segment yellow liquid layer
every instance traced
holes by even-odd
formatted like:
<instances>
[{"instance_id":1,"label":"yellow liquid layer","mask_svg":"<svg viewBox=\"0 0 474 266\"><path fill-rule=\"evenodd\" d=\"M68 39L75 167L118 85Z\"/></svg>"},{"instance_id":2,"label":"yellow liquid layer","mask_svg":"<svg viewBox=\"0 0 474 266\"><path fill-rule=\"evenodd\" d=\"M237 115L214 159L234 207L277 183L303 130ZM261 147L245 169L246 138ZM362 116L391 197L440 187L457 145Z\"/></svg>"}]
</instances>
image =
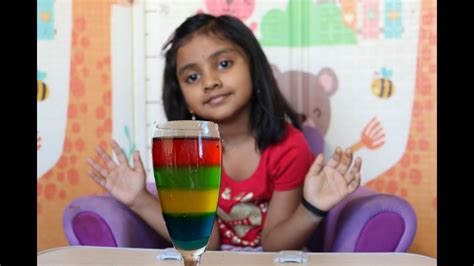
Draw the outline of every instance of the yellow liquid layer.
<instances>
[{"instance_id":1,"label":"yellow liquid layer","mask_svg":"<svg viewBox=\"0 0 474 266\"><path fill-rule=\"evenodd\" d=\"M217 187L216 189L198 190L190 190L168 189L159 189L159 197L161 202L161 206L164 212L168 214L172 214L185 213L189 214L196 213L208 213L215 212L217 207L219 189Z\"/></svg>"}]
</instances>

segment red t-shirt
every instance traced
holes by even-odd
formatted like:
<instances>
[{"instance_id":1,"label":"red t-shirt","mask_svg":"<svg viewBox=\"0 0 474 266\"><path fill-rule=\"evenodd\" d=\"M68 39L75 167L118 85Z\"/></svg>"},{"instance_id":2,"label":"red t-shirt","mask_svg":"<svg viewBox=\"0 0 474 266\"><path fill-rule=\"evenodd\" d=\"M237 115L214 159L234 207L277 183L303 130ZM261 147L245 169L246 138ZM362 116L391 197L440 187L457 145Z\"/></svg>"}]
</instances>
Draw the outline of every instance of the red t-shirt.
<instances>
[{"instance_id":1,"label":"red t-shirt","mask_svg":"<svg viewBox=\"0 0 474 266\"><path fill-rule=\"evenodd\" d=\"M241 181L234 181L227 175L224 169L222 169L222 174L218 207L217 214L217 223L219 227L221 238L221 244L246 247L256 247L261 245L260 236L266 216L268 205L274 190L279 191L284 191L293 189L302 185L306 174L313 161L314 157L304 137L303 133L292 126L288 124L286 136L281 142L268 146L261 154L259 163L253 174L248 178Z\"/></svg>"}]
</instances>

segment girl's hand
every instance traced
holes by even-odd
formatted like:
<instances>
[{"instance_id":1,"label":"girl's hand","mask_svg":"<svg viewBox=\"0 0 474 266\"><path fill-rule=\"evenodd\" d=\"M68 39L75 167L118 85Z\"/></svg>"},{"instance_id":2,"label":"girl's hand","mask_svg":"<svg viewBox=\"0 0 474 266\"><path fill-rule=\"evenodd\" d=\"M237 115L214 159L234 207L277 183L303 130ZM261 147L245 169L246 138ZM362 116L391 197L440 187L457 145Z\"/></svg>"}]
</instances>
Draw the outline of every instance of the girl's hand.
<instances>
[{"instance_id":1,"label":"girl's hand","mask_svg":"<svg viewBox=\"0 0 474 266\"><path fill-rule=\"evenodd\" d=\"M117 199L126 205L130 207L136 206L141 195L148 193L145 185L146 177L144 167L138 151L134 152L134 169L130 166L126 157L117 143L113 140L110 141L113 151L118 158L119 164L117 165L107 153L99 146L95 149L97 153L106 167L105 168L91 158L86 159L91 168L88 174L93 180L110 193Z\"/></svg>"},{"instance_id":2,"label":"girl's hand","mask_svg":"<svg viewBox=\"0 0 474 266\"><path fill-rule=\"evenodd\" d=\"M324 165L324 159L322 154L319 155L313 163L305 179L303 194L305 199L314 206L324 211L328 211L339 202L358 188L361 180L360 172L362 161L362 159L358 157L355 161L354 166L350 169L353 157L351 149L346 149L343 153L341 148L337 147L335 152L330 160Z\"/></svg>"}]
</instances>

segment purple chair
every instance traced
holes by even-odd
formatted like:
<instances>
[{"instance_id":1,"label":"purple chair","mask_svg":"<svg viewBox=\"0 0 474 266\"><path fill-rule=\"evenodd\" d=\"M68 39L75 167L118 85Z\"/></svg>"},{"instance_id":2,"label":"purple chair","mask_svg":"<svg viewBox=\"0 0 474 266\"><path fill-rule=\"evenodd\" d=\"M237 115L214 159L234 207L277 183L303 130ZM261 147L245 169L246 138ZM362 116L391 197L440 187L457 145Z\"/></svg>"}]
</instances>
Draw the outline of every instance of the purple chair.
<instances>
[{"instance_id":1,"label":"purple chair","mask_svg":"<svg viewBox=\"0 0 474 266\"><path fill-rule=\"evenodd\" d=\"M333 208L323 220L313 234L307 245L308 251L319 252L405 252L410 246L414 238L417 225L415 212L411 206L406 200L394 195L379 193L364 187L361 187ZM124 205L108 194L94 196L83 196L73 201L66 207L63 217L63 226L66 237L70 245L106 246L112 247L147 248L164 248L173 246L169 242L162 238L139 217ZM314 153L318 154L322 152L323 140L316 130L309 128L304 128L304 133ZM146 188L156 196L156 186L152 183L148 183Z\"/></svg>"},{"instance_id":2,"label":"purple chair","mask_svg":"<svg viewBox=\"0 0 474 266\"><path fill-rule=\"evenodd\" d=\"M150 248L171 247L172 245L158 234L137 215L126 206L107 193L103 195L89 195L80 197L69 204L66 208L63 215L63 230L70 245L102 246L109 247L123 247ZM154 183L147 183L147 189L157 196L156 188Z\"/></svg>"}]
</instances>

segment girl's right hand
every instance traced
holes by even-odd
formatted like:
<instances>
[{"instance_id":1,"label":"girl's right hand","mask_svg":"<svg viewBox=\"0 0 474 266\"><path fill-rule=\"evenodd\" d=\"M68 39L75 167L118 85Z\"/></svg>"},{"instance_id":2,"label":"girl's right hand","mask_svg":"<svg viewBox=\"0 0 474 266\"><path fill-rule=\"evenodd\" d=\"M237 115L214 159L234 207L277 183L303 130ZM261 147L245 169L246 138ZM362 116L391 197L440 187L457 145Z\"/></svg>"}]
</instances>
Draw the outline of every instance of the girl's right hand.
<instances>
[{"instance_id":1,"label":"girl's right hand","mask_svg":"<svg viewBox=\"0 0 474 266\"><path fill-rule=\"evenodd\" d=\"M117 165L107 153L99 146L95 150L106 167L102 167L99 163L90 158L87 158L87 162L91 168L88 173L91 178L102 187L112 194L115 198L131 208L140 204L138 202L142 195L149 193L146 189L145 183L146 177L144 167L138 151L133 154L135 168L130 166L126 157L117 143L112 139L110 143L113 151L118 158L119 164Z\"/></svg>"}]
</instances>

